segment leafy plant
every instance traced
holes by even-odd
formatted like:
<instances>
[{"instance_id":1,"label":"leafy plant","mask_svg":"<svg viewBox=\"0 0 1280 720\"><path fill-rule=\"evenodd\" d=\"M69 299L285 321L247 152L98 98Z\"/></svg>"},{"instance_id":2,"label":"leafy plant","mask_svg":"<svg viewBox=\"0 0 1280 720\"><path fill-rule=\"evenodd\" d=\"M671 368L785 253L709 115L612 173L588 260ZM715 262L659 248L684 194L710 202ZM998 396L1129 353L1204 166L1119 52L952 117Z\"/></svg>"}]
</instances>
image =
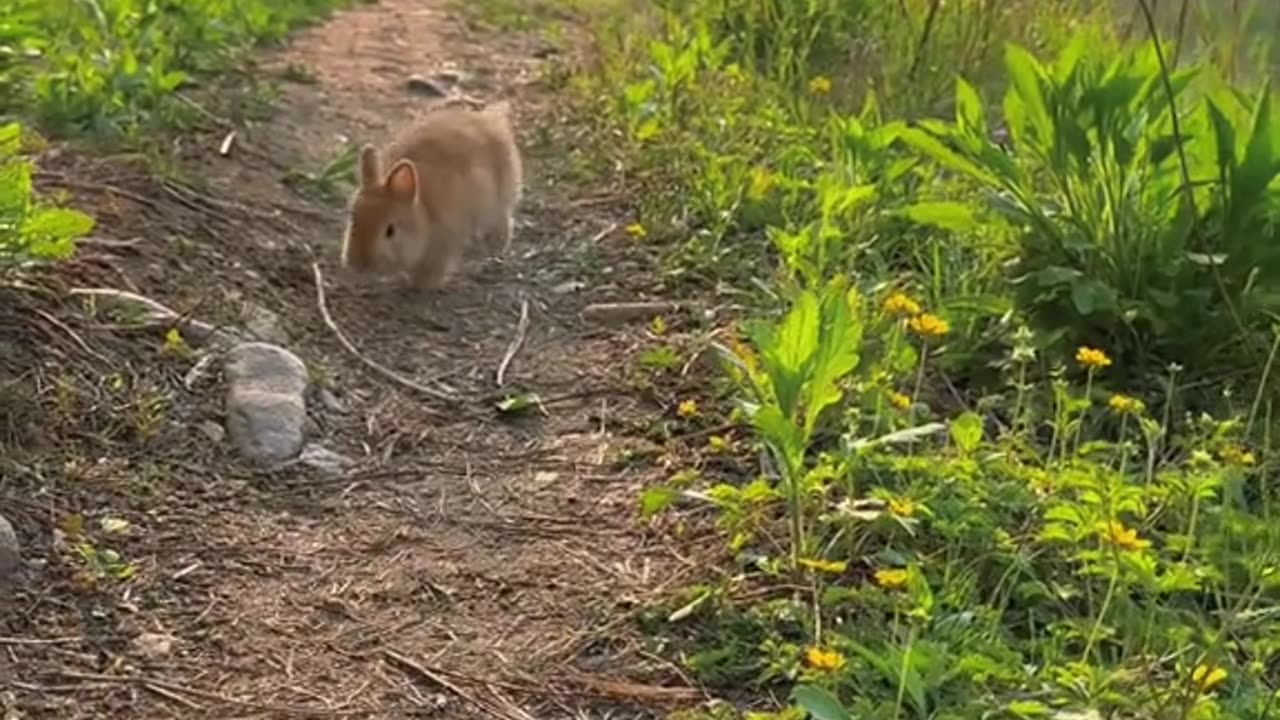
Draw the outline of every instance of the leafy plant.
<instances>
[{"instance_id":1,"label":"leafy plant","mask_svg":"<svg viewBox=\"0 0 1280 720\"><path fill-rule=\"evenodd\" d=\"M33 165L21 153L22 130L17 123L0 126L0 269L28 263L66 259L73 253L75 240L87 234L94 226L93 219L82 213L47 203L37 198L32 185Z\"/></svg>"},{"instance_id":2,"label":"leafy plant","mask_svg":"<svg viewBox=\"0 0 1280 720\"><path fill-rule=\"evenodd\" d=\"M299 23L341 5L344 0L10 0L0 32L0 114L30 114L47 128L64 133L89 132L115 138L133 136L142 128L184 122L192 109L176 92L208 77L214 72L233 68L247 49L257 43L277 40Z\"/></svg>"},{"instance_id":3,"label":"leafy plant","mask_svg":"<svg viewBox=\"0 0 1280 720\"><path fill-rule=\"evenodd\" d=\"M955 122L928 121L902 135L903 140L950 172L961 174L988 191L985 206L1019 230L1013 299L1052 341L1099 344L1113 349L1126 365L1152 357L1201 365L1236 348L1275 308L1274 245L1269 222L1277 196L1267 188L1280 171L1279 157L1271 157L1275 131L1270 122L1270 93L1264 90L1254 102L1251 121L1222 111L1212 99L1205 102L1210 122L1183 123L1175 134L1173 111L1186 118L1188 88L1197 68L1174 72L1166 83L1155 50L1145 46L1108 61L1088 51L1092 42L1082 35L1051 65L1043 65L1022 48L1010 45L1005 61L1012 82L1003 104L1009 151L993 138L979 94L963 79L957 81ZM1183 160L1196 191L1184 194Z\"/></svg>"}]
</instances>

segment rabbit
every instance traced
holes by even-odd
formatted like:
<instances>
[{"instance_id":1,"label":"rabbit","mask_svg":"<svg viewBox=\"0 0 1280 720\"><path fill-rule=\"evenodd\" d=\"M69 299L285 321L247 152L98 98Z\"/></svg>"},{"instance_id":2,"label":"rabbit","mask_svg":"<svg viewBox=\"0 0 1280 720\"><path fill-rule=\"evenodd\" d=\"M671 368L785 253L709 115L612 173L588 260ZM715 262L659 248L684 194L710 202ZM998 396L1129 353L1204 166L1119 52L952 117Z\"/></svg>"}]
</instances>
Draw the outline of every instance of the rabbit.
<instances>
[{"instance_id":1,"label":"rabbit","mask_svg":"<svg viewBox=\"0 0 1280 720\"><path fill-rule=\"evenodd\" d=\"M382 274L405 273L410 287L419 290L441 290L457 272L467 246L476 238L483 240L493 256L505 257L509 251L514 232L514 215L522 195L523 173L522 160L512 132L510 104L505 101L484 109L444 108L405 128L381 153L371 145L364 145L359 152L358 186L352 196L342 250L342 267L358 271Z\"/></svg>"}]
</instances>

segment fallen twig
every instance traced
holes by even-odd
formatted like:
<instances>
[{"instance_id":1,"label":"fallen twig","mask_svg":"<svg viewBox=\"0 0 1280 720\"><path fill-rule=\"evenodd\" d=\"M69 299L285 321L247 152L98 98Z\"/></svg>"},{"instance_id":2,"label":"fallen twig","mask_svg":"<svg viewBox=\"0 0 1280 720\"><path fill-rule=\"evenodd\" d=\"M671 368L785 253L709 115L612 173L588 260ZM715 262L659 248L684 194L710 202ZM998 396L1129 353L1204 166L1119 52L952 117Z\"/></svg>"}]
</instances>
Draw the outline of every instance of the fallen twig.
<instances>
[{"instance_id":1,"label":"fallen twig","mask_svg":"<svg viewBox=\"0 0 1280 720\"><path fill-rule=\"evenodd\" d=\"M326 325L349 353L367 367L388 379L416 392L450 403L457 403L457 398L441 391L430 388L407 378L363 355L348 338L334 320L327 306L324 288L324 278L319 263L312 264L316 290L316 295L318 308Z\"/></svg>"},{"instance_id":2,"label":"fallen twig","mask_svg":"<svg viewBox=\"0 0 1280 720\"><path fill-rule=\"evenodd\" d=\"M68 335L79 348L92 357L105 365L110 365L111 361L103 355L94 350L84 341L82 337L66 324L49 313L36 307L33 311L48 322Z\"/></svg>"},{"instance_id":3,"label":"fallen twig","mask_svg":"<svg viewBox=\"0 0 1280 720\"><path fill-rule=\"evenodd\" d=\"M499 387L503 386L506 372L510 363L521 348L526 338L529 320L529 302L527 298L522 302L520 315L515 335L505 352L496 372L496 382Z\"/></svg>"},{"instance_id":4,"label":"fallen twig","mask_svg":"<svg viewBox=\"0 0 1280 720\"><path fill-rule=\"evenodd\" d=\"M588 244L593 245L597 244L606 237L613 233L619 226L619 223L613 222L600 231L589 240Z\"/></svg>"},{"instance_id":5,"label":"fallen twig","mask_svg":"<svg viewBox=\"0 0 1280 720\"><path fill-rule=\"evenodd\" d=\"M485 701L455 683L443 674L435 671L394 650L384 648L383 655L389 662L413 673L451 692L458 697L488 715L505 720L533 720L528 714L508 702L498 704Z\"/></svg>"},{"instance_id":6,"label":"fallen twig","mask_svg":"<svg viewBox=\"0 0 1280 720\"><path fill-rule=\"evenodd\" d=\"M679 306L674 302L647 302L636 302L600 303L589 305L582 310L582 315L585 320L609 324L618 324L638 320L649 319L655 316L676 311Z\"/></svg>"},{"instance_id":7,"label":"fallen twig","mask_svg":"<svg viewBox=\"0 0 1280 720\"><path fill-rule=\"evenodd\" d=\"M265 712L295 715L345 715L356 714L361 711L339 708L316 708L301 706L260 703L238 699L210 691L185 686L177 683L136 675L116 675L60 670L55 675L71 680L94 682L138 685L153 692L161 693L165 691Z\"/></svg>"},{"instance_id":8,"label":"fallen twig","mask_svg":"<svg viewBox=\"0 0 1280 720\"><path fill-rule=\"evenodd\" d=\"M82 637L40 638L6 637L0 635L0 646L39 646L69 644L75 644L83 641Z\"/></svg>"},{"instance_id":9,"label":"fallen twig","mask_svg":"<svg viewBox=\"0 0 1280 720\"><path fill-rule=\"evenodd\" d=\"M170 325L192 331L194 341L201 342L212 339L219 330L213 325L184 315L148 297L131 292L110 288L74 288L69 291L69 295L90 297L109 306L129 305L141 310L146 316L145 320L151 323Z\"/></svg>"}]
</instances>

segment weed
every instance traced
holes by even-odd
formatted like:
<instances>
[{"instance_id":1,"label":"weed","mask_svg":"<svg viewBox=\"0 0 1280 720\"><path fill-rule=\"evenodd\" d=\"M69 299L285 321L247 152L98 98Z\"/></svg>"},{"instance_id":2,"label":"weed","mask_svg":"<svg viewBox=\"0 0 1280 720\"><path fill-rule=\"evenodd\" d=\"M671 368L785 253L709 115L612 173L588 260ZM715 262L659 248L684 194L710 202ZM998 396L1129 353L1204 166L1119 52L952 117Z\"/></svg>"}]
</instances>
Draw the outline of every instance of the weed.
<instances>
[{"instance_id":1,"label":"weed","mask_svg":"<svg viewBox=\"0 0 1280 720\"><path fill-rule=\"evenodd\" d=\"M80 212L52 205L37 198L32 187L33 164L21 155L22 143L22 131L16 123L0 126L0 270L30 263L62 260L74 253L74 242L93 228L93 219Z\"/></svg>"},{"instance_id":2,"label":"weed","mask_svg":"<svg viewBox=\"0 0 1280 720\"><path fill-rule=\"evenodd\" d=\"M625 22L594 18L603 54L596 75L571 79L600 134L609 133L638 207L630 241L667 248L668 280L732 290L753 318L719 347L746 429L732 418L705 453L639 499L646 519L699 503L711 507L733 568L679 595L646 629L683 642L683 664L704 682L745 693L791 694L777 717L859 718L1078 717L1210 718L1264 716L1274 697L1264 670L1275 660L1267 614L1276 597L1269 568L1280 553L1268 473L1273 352L1273 271L1276 160L1270 87L1225 83L1239 65L1212 73L1203 57L1261 57L1262 41L1211 48L1176 30L1178 2L1146 20L1091 2L782 3L769 0L664 1L632 6ZM1243 369L1252 393L1246 402L1195 400L1212 413L1184 414L1191 387ZM667 411L717 428L717 405L706 395L676 397ZM653 367L679 339L655 331L662 342L636 360ZM1214 26L1245 39L1235 6ZM1146 35L1169 32L1158 51ZM758 470L739 472L760 449Z\"/></svg>"},{"instance_id":3,"label":"weed","mask_svg":"<svg viewBox=\"0 0 1280 720\"><path fill-rule=\"evenodd\" d=\"M0 114L29 113L45 127L63 133L87 132L112 138L134 138L145 128L185 123L192 110L177 91L207 81L213 74L235 66L253 44L278 40L296 25L340 5L342 0L233 0L167 0L146 2L139 0L15 0L7 5L5 22L0 31L0 45L14 50L0 55L0 86L4 91Z\"/></svg>"},{"instance_id":4,"label":"weed","mask_svg":"<svg viewBox=\"0 0 1280 720\"><path fill-rule=\"evenodd\" d=\"M357 145L348 142L316 173L293 171L286 174L284 182L301 194L331 202L339 201L354 185L354 177L357 152Z\"/></svg>"}]
</instances>

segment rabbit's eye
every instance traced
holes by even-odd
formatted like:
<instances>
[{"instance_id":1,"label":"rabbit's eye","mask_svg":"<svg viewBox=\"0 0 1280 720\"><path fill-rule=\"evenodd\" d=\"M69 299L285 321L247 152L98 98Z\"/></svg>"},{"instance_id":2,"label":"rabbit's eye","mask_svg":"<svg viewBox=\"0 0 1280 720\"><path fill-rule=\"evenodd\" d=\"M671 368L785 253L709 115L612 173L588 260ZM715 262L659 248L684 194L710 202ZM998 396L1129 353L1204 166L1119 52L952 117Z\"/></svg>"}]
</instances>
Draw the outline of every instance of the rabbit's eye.
<instances>
[{"instance_id":1,"label":"rabbit's eye","mask_svg":"<svg viewBox=\"0 0 1280 720\"><path fill-rule=\"evenodd\" d=\"M391 239L395 234L395 225L388 225L385 230L384 234L386 238Z\"/></svg>"}]
</instances>

